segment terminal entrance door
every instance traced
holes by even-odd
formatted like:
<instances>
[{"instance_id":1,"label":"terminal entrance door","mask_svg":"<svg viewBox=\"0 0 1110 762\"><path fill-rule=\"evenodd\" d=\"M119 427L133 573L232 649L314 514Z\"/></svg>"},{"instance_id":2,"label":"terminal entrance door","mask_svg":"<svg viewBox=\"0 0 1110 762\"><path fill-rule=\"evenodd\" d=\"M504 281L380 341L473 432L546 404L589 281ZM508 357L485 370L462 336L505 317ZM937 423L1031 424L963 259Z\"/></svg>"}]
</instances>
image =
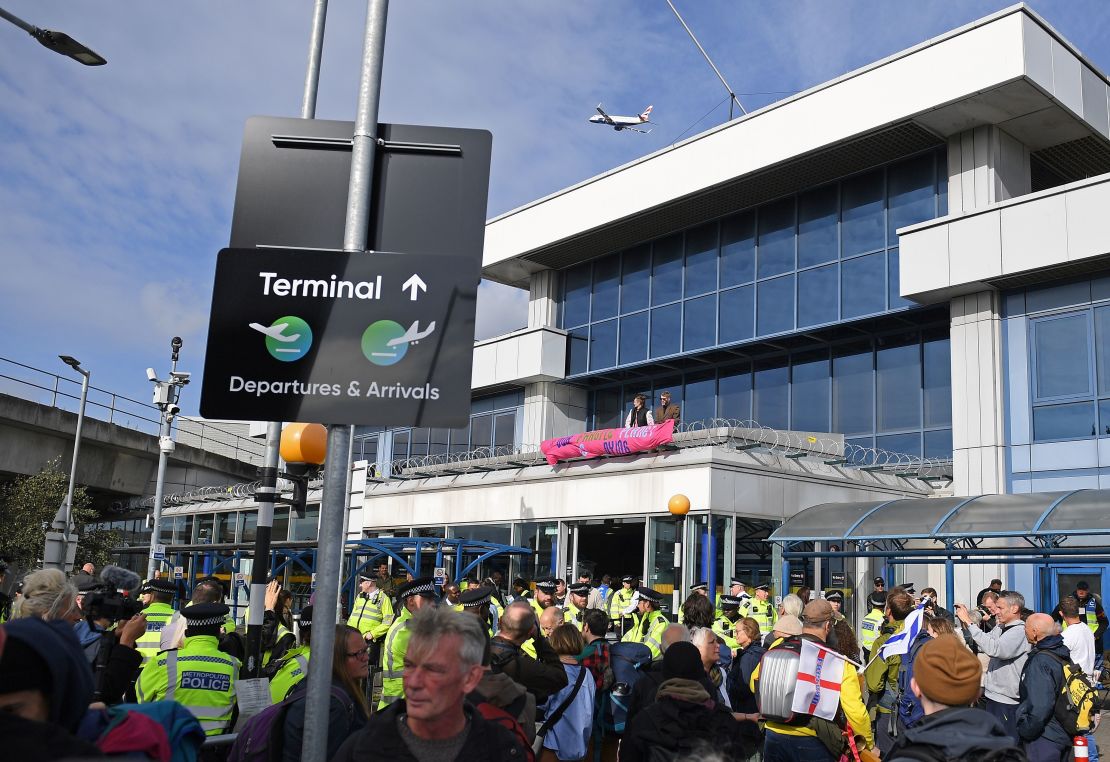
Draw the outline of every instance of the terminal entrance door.
<instances>
[{"instance_id":1,"label":"terminal entrance door","mask_svg":"<svg viewBox=\"0 0 1110 762\"><path fill-rule=\"evenodd\" d=\"M568 583L576 580L578 574L588 573L596 583L605 573L612 577L612 587L619 590L621 577L629 574L641 576L644 564L644 535L646 523L644 518L627 519L595 519L576 522L570 527L573 553L568 564L567 577Z\"/></svg>"},{"instance_id":2,"label":"terminal entrance door","mask_svg":"<svg viewBox=\"0 0 1110 762\"><path fill-rule=\"evenodd\" d=\"M1039 610L1050 611L1058 604L1063 597L1074 594L1077 583L1084 581L1088 583L1090 592L1102 600L1103 596L1103 577L1106 567L1098 566L1085 566L1081 567L1055 567L1051 568L1053 578L1050 595L1054 596L1050 600L1042 601Z\"/></svg>"}]
</instances>

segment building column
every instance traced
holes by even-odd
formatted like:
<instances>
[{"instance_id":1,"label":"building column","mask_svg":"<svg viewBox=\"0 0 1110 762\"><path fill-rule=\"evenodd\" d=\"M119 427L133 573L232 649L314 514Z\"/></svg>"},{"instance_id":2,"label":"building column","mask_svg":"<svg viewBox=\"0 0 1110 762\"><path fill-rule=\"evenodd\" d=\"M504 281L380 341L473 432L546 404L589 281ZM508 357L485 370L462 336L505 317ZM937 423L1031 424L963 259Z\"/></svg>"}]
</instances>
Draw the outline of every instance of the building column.
<instances>
[{"instance_id":1,"label":"building column","mask_svg":"<svg viewBox=\"0 0 1110 762\"><path fill-rule=\"evenodd\" d=\"M994 290L953 298L951 305L952 420L953 429L954 495L1001 493L1006 491L1005 466L1005 435L1001 333L1000 294Z\"/></svg>"},{"instance_id":2,"label":"building column","mask_svg":"<svg viewBox=\"0 0 1110 762\"><path fill-rule=\"evenodd\" d=\"M528 328L555 327L558 319L559 281L559 272L552 270L542 270L530 276L529 291Z\"/></svg>"},{"instance_id":3,"label":"building column","mask_svg":"<svg viewBox=\"0 0 1110 762\"><path fill-rule=\"evenodd\" d=\"M950 214L970 211L1032 192L1029 148L996 126L984 125L951 136L948 140L948 173L949 179L948 210Z\"/></svg>"}]
</instances>

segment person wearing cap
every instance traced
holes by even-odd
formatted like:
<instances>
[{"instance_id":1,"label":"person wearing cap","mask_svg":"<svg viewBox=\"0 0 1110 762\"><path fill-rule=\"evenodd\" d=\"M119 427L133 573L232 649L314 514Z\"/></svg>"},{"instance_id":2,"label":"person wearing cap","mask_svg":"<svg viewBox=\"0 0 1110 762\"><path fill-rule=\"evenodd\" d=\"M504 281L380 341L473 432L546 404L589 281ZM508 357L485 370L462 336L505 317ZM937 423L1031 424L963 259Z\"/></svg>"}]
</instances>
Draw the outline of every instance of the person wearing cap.
<instances>
[{"instance_id":1,"label":"person wearing cap","mask_svg":"<svg viewBox=\"0 0 1110 762\"><path fill-rule=\"evenodd\" d=\"M142 612L146 618L146 631L137 639L136 648L142 656L144 668L161 649L161 631L175 613L172 603L176 591L176 585L168 579L155 578L148 581L141 589L141 600L145 606Z\"/></svg>"},{"instance_id":2,"label":"person wearing cap","mask_svg":"<svg viewBox=\"0 0 1110 762\"><path fill-rule=\"evenodd\" d=\"M549 576L536 579L534 583L535 591L530 603L537 617L541 615L545 609L555 605L555 596L557 588L556 580L552 577Z\"/></svg>"},{"instance_id":3,"label":"person wearing cap","mask_svg":"<svg viewBox=\"0 0 1110 762\"><path fill-rule=\"evenodd\" d=\"M421 577L413 580L398 588L398 600L401 606L401 613L389 628L383 647L383 670L382 693L378 709L383 709L404 697L403 677L404 673L404 661L409 641L409 624L416 612L425 607L435 605L436 593L434 579L430 577Z\"/></svg>"},{"instance_id":4,"label":"person wearing cap","mask_svg":"<svg viewBox=\"0 0 1110 762\"><path fill-rule=\"evenodd\" d=\"M837 724L813 715L805 724L788 724L767 719L763 761L768 762L792 762L799 759L834 762L839 758L839 754L833 754L821 739L825 737L837 738L845 728ZM855 667L851 662L844 661L839 694L840 711L837 716L843 716L856 736L858 747L874 748L871 723L863 702L859 680ZM773 645L774 649L782 648L800 653L802 639L823 645L828 641L835 619L833 608L826 600L816 599L807 603L803 610L801 635L790 636ZM754 671L751 681L751 689L756 696L760 696L761 663ZM767 690L782 690L787 686L767 686Z\"/></svg>"},{"instance_id":5,"label":"person wearing cap","mask_svg":"<svg viewBox=\"0 0 1110 762\"><path fill-rule=\"evenodd\" d=\"M740 599L739 614L741 618L749 616L749 609L752 598L745 584L739 579L734 578L730 580L729 594Z\"/></svg>"},{"instance_id":6,"label":"person wearing cap","mask_svg":"<svg viewBox=\"0 0 1110 762\"><path fill-rule=\"evenodd\" d=\"M866 664L870 659L870 652L873 645L880 635L885 615L887 593L879 591L871 594L868 598L870 609L861 622L859 633L859 642L863 655L863 660Z\"/></svg>"},{"instance_id":7,"label":"person wearing cap","mask_svg":"<svg viewBox=\"0 0 1110 762\"><path fill-rule=\"evenodd\" d=\"M635 627L627 632L621 642L630 642L641 643L647 646L651 652L653 660L659 660L662 656L662 635L670 623L666 616L660 609L662 598L662 594L649 587L638 587L637 593L639 597L638 608L639 619Z\"/></svg>"},{"instance_id":8,"label":"person wearing cap","mask_svg":"<svg viewBox=\"0 0 1110 762\"><path fill-rule=\"evenodd\" d=\"M731 595L722 595L720 599L721 613L715 620L712 626L712 630L734 652L739 649L739 644L734 636L736 624L741 618L739 614L739 609L741 602L739 598Z\"/></svg>"},{"instance_id":9,"label":"person wearing cap","mask_svg":"<svg viewBox=\"0 0 1110 762\"><path fill-rule=\"evenodd\" d=\"M486 587L473 587L460 594L459 610L463 612L477 617L490 637L494 637L497 618L492 600L493 589Z\"/></svg>"},{"instance_id":10,"label":"person wearing cap","mask_svg":"<svg viewBox=\"0 0 1110 762\"><path fill-rule=\"evenodd\" d=\"M895 706L897 702L897 677L903 661L903 655L891 655L884 659L872 660L864 671L868 689L873 698L878 698L875 735L878 748L885 754L891 747L897 734ZM894 635L904 631L906 617L917 607L911 595L897 586L887 598L886 614L887 622L872 647L877 652Z\"/></svg>"},{"instance_id":11,"label":"person wearing cap","mask_svg":"<svg viewBox=\"0 0 1110 762\"><path fill-rule=\"evenodd\" d=\"M379 579L360 575L360 591L347 622L351 626L360 631L370 647L370 666L372 670L380 669L382 661L382 648L384 640L395 618L395 612L392 598L379 587Z\"/></svg>"},{"instance_id":12,"label":"person wearing cap","mask_svg":"<svg viewBox=\"0 0 1110 762\"><path fill-rule=\"evenodd\" d=\"M298 628L299 636L299 645L285 652L281 659L272 663L273 673L270 679L270 690L272 701L275 704L283 700L307 675L308 665L311 654L311 641L313 605L306 605L300 612Z\"/></svg>"},{"instance_id":13,"label":"person wearing cap","mask_svg":"<svg viewBox=\"0 0 1110 762\"><path fill-rule=\"evenodd\" d=\"M580 582L568 586L568 604L566 608L567 622L573 624L580 632L583 628L583 619L588 606L588 600L591 588L588 582Z\"/></svg>"},{"instance_id":14,"label":"person wearing cap","mask_svg":"<svg viewBox=\"0 0 1110 762\"><path fill-rule=\"evenodd\" d=\"M826 591L825 598L833 608L836 618L841 619L845 618L842 612L844 597L843 592L838 589Z\"/></svg>"},{"instance_id":15,"label":"person wearing cap","mask_svg":"<svg viewBox=\"0 0 1110 762\"><path fill-rule=\"evenodd\" d=\"M635 591L632 586L635 578L630 575L626 575L621 578L622 587L611 595L608 602L608 614L615 630L618 630L618 635L623 635L631 619L623 613L631 606Z\"/></svg>"},{"instance_id":16,"label":"person wearing cap","mask_svg":"<svg viewBox=\"0 0 1110 762\"><path fill-rule=\"evenodd\" d=\"M1091 592L1089 584L1086 580L1081 580L1076 585L1075 591L1071 594L1079 604L1080 616L1094 636L1096 658L1095 667L1096 671L1101 672L1103 645L1103 636L1107 628L1108 620L1099 596ZM1052 611L1052 617L1059 623L1064 622L1060 604Z\"/></svg>"},{"instance_id":17,"label":"person wearing cap","mask_svg":"<svg viewBox=\"0 0 1110 762\"><path fill-rule=\"evenodd\" d=\"M978 698L981 667L978 660L954 635L941 635L925 644L920 650L914 663L914 674L910 681L910 690L920 701L926 716L922 721L904 731L883 761L904 762L930 758L977 760L1006 749L1018 751L1017 747L996 718L987 712L972 706Z\"/></svg>"},{"instance_id":18,"label":"person wearing cap","mask_svg":"<svg viewBox=\"0 0 1110 762\"><path fill-rule=\"evenodd\" d=\"M176 701L183 705L200 723L207 736L221 735L232 727L236 708L236 682L240 667L239 660L219 650L219 634L230 608L221 602L188 606L181 612L187 623L184 643L180 648L163 651L149 660L143 668L136 685L136 695L139 703L162 701Z\"/></svg>"},{"instance_id":19,"label":"person wearing cap","mask_svg":"<svg viewBox=\"0 0 1110 762\"><path fill-rule=\"evenodd\" d=\"M770 595L770 583L763 583L753 586L755 596L748 606L748 615L759 623L761 633L765 636L773 631L775 622L777 618L777 614L773 605L769 599Z\"/></svg>"}]
</instances>

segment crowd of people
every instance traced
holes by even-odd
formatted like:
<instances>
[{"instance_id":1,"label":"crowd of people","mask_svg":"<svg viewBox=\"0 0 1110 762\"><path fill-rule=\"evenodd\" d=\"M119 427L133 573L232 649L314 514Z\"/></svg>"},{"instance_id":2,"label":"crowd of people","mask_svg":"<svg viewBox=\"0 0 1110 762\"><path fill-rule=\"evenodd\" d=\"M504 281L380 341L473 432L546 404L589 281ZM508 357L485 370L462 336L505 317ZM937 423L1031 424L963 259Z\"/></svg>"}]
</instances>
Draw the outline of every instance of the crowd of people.
<instances>
[{"instance_id":1,"label":"crowd of people","mask_svg":"<svg viewBox=\"0 0 1110 762\"><path fill-rule=\"evenodd\" d=\"M359 579L357 597L341 623L305 604L294 618L292 597L275 582L266 588L261 671L268 684L270 707L241 706L246 644L225 603L226 591L218 578L199 580L186 601L175 583L108 566L97 576L90 565L71 578L54 569L26 574L0 628L0 723L12 760L123 758L165 760L213 758L299 760L306 734L307 676L312 666L312 633L322 623L335 627L325 757L334 760L694 760L1023 760L1065 762L1080 748L1094 759L1105 612L1084 581L1049 614L1027 610L1024 597L995 580L969 605L940 606L936 590L904 584L887 591L883 578L875 579L866 614L855 628L847 619L839 590L816 594L804 588L772 600L770 585L732 580L727 590L713 596L707 584L695 584L675 617L664 613L664 591L642 586L634 576L566 581L548 577L505 584L500 574L438 586L433 578L394 580L385 564ZM234 731L234 745L209 743L226 737Z\"/></svg>"}]
</instances>

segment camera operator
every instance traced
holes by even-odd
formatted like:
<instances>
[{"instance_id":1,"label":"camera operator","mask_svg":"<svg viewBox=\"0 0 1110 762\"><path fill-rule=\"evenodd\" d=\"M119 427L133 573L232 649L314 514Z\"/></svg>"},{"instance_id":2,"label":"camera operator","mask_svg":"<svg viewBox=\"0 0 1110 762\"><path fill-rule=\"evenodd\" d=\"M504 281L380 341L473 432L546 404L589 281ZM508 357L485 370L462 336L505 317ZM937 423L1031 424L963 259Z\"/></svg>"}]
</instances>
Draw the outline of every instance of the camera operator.
<instances>
[{"instance_id":1,"label":"camera operator","mask_svg":"<svg viewBox=\"0 0 1110 762\"><path fill-rule=\"evenodd\" d=\"M936 590L930 587L922 588L922 594L919 601L930 615L934 617L943 617L954 623L955 619L952 613L937 603L938 595Z\"/></svg>"},{"instance_id":2,"label":"camera operator","mask_svg":"<svg viewBox=\"0 0 1110 762\"><path fill-rule=\"evenodd\" d=\"M110 705L121 703L132 689L142 663L142 655L135 647L137 639L146 631L146 618L141 613L142 604L126 593L138 587L141 581L137 574L115 566L108 566L103 569L99 583L94 585L84 584L86 588L82 603L84 618L75 628L94 674L95 699Z\"/></svg>"}]
</instances>

